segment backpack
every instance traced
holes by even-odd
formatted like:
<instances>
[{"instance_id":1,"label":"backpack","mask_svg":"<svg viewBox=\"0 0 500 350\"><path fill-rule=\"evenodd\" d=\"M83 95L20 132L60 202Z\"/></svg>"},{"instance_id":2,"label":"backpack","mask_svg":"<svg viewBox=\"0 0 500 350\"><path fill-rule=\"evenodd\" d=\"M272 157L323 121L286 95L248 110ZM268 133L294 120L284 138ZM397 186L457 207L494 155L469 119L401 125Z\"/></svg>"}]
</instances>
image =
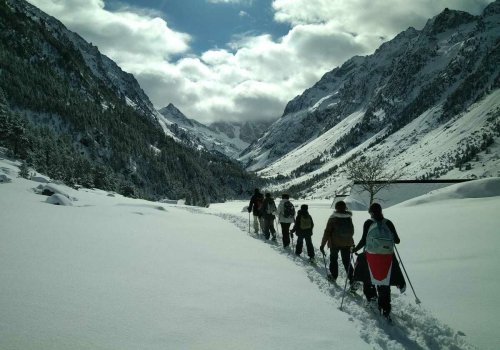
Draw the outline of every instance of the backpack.
<instances>
[{"instance_id":1,"label":"backpack","mask_svg":"<svg viewBox=\"0 0 500 350\"><path fill-rule=\"evenodd\" d=\"M394 239L393 234L390 230L386 223L387 219L384 219L380 221L374 221L369 228L367 233L365 250L370 253L379 254L393 254L394 250Z\"/></svg>"},{"instance_id":2,"label":"backpack","mask_svg":"<svg viewBox=\"0 0 500 350\"><path fill-rule=\"evenodd\" d=\"M274 212L275 214L277 210L274 201L270 200L267 202L266 209L265 213L269 215L274 215Z\"/></svg>"},{"instance_id":3,"label":"backpack","mask_svg":"<svg viewBox=\"0 0 500 350\"><path fill-rule=\"evenodd\" d=\"M283 216L286 218L294 218L295 214L295 208L291 202L290 201L286 201L284 204L284 209Z\"/></svg>"},{"instance_id":4,"label":"backpack","mask_svg":"<svg viewBox=\"0 0 500 350\"><path fill-rule=\"evenodd\" d=\"M335 217L333 223L333 231L335 236L341 239L345 239L352 238L354 234L354 229L353 225L352 220L349 216L349 218L343 218Z\"/></svg>"},{"instance_id":5,"label":"backpack","mask_svg":"<svg viewBox=\"0 0 500 350\"><path fill-rule=\"evenodd\" d=\"M262 212L263 202L264 201L262 197L256 197L254 201L254 207L256 208L256 212L259 213L261 213Z\"/></svg>"},{"instance_id":6,"label":"backpack","mask_svg":"<svg viewBox=\"0 0 500 350\"><path fill-rule=\"evenodd\" d=\"M300 230L307 230L312 229L313 225L312 224L312 219L310 215L304 216L306 215L300 215L300 226L299 224Z\"/></svg>"}]
</instances>

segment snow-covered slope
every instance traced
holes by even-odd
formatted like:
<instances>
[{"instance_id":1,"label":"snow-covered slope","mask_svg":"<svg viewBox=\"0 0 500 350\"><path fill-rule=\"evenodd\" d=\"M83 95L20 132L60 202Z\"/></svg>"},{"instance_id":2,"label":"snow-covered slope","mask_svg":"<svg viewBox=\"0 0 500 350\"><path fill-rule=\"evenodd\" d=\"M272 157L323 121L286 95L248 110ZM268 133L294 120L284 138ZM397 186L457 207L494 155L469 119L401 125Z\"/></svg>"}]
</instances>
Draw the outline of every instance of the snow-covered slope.
<instances>
[{"instance_id":1,"label":"snow-covered slope","mask_svg":"<svg viewBox=\"0 0 500 350\"><path fill-rule=\"evenodd\" d=\"M346 160L359 155L377 156L383 153L393 169L403 169L406 176L413 178L496 176L500 170L498 157L500 129L500 0L486 7L482 16L473 16L464 12L447 10L429 21L422 30L408 29L380 47L374 54L364 57L354 57L341 66L326 74L318 83L288 103L283 116L275 123L263 137L248 148L240 159L251 170L260 170L260 174L266 177L281 175L282 183L278 188L288 188L294 185L303 190L310 188L301 185L314 178L315 187L311 192L311 196L331 196L336 188L346 183L343 173Z\"/></svg>"},{"instance_id":2,"label":"snow-covered slope","mask_svg":"<svg viewBox=\"0 0 500 350\"><path fill-rule=\"evenodd\" d=\"M287 250L248 234L248 213L241 211L246 202L217 204L205 209L136 200L103 191L56 186L58 192L72 202L73 206L53 205L34 190L41 183L17 178L19 163L2 158L0 162L0 178L10 178L11 182L0 182L0 277L0 309L2 313L0 332L0 348L5 349L168 349L475 349L495 349L500 340L497 332L500 310L497 301L498 279L494 278L500 261L496 252L499 196L492 197L489 190L490 180L474 181L420 198L418 203L408 202L386 210L384 214L394 222L401 238L398 250L422 305L417 306L410 288L402 295L394 289L392 296L395 325L390 326L365 307L362 296L346 296L341 312L342 285L330 285L324 277L322 262L315 266ZM317 225L313 238L316 248L331 210L328 201L306 201ZM355 240L359 240L362 223L368 218L366 212L354 212Z\"/></svg>"}]
</instances>

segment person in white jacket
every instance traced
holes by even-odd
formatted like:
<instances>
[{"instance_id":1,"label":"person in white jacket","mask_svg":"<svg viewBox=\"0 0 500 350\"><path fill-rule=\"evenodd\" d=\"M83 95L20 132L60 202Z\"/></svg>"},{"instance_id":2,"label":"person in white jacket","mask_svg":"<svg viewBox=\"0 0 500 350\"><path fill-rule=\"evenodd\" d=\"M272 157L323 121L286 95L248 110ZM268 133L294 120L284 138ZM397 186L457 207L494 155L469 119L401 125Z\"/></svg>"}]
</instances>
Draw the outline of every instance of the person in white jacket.
<instances>
[{"instance_id":1,"label":"person in white jacket","mask_svg":"<svg viewBox=\"0 0 500 350\"><path fill-rule=\"evenodd\" d=\"M294 222L295 214L295 210L294 205L290 202L288 194L282 194L282 198L278 206L278 218L281 228L283 243L283 247L286 248L290 245L290 238L293 234L290 231L290 225Z\"/></svg>"}]
</instances>

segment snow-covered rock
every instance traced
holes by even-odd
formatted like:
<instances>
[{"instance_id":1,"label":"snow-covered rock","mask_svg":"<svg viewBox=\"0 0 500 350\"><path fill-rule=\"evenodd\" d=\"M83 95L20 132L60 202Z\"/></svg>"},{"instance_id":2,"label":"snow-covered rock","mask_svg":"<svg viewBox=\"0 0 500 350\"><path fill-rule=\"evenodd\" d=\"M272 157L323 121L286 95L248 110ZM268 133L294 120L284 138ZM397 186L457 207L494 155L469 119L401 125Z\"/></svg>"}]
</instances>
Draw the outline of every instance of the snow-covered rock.
<instances>
[{"instance_id":1,"label":"snow-covered rock","mask_svg":"<svg viewBox=\"0 0 500 350\"><path fill-rule=\"evenodd\" d=\"M73 204L71 200L67 197L66 196L59 193L57 193L52 195L46 199L46 202L51 204L65 206L72 206Z\"/></svg>"},{"instance_id":2,"label":"snow-covered rock","mask_svg":"<svg viewBox=\"0 0 500 350\"><path fill-rule=\"evenodd\" d=\"M4 174L0 174L0 183L7 183L12 182L12 179L8 176Z\"/></svg>"}]
</instances>

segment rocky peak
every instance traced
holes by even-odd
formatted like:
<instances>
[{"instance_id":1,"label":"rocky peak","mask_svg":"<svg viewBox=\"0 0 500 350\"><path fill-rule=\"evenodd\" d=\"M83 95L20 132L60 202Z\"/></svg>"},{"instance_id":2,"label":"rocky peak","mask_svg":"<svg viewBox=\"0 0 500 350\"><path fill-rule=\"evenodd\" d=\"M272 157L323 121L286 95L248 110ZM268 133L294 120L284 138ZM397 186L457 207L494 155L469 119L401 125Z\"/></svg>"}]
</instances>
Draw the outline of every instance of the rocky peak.
<instances>
[{"instance_id":1,"label":"rocky peak","mask_svg":"<svg viewBox=\"0 0 500 350\"><path fill-rule=\"evenodd\" d=\"M442 12L435 17L428 21L423 31L429 32L434 35L444 32L448 30L453 29L463 24L469 23L473 21L477 20L477 16L472 15L464 11L452 10L445 8Z\"/></svg>"},{"instance_id":2,"label":"rocky peak","mask_svg":"<svg viewBox=\"0 0 500 350\"><path fill-rule=\"evenodd\" d=\"M497 0L491 3L484 9L483 14L484 17L500 14L500 0Z\"/></svg>"},{"instance_id":3,"label":"rocky peak","mask_svg":"<svg viewBox=\"0 0 500 350\"><path fill-rule=\"evenodd\" d=\"M159 112L169 120L172 122L182 125L186 125L193 126L193 125L192 121L187 118L180 110L171 103L170 103L165 107L159 110Z\"/></svg>"}]
</instances>

